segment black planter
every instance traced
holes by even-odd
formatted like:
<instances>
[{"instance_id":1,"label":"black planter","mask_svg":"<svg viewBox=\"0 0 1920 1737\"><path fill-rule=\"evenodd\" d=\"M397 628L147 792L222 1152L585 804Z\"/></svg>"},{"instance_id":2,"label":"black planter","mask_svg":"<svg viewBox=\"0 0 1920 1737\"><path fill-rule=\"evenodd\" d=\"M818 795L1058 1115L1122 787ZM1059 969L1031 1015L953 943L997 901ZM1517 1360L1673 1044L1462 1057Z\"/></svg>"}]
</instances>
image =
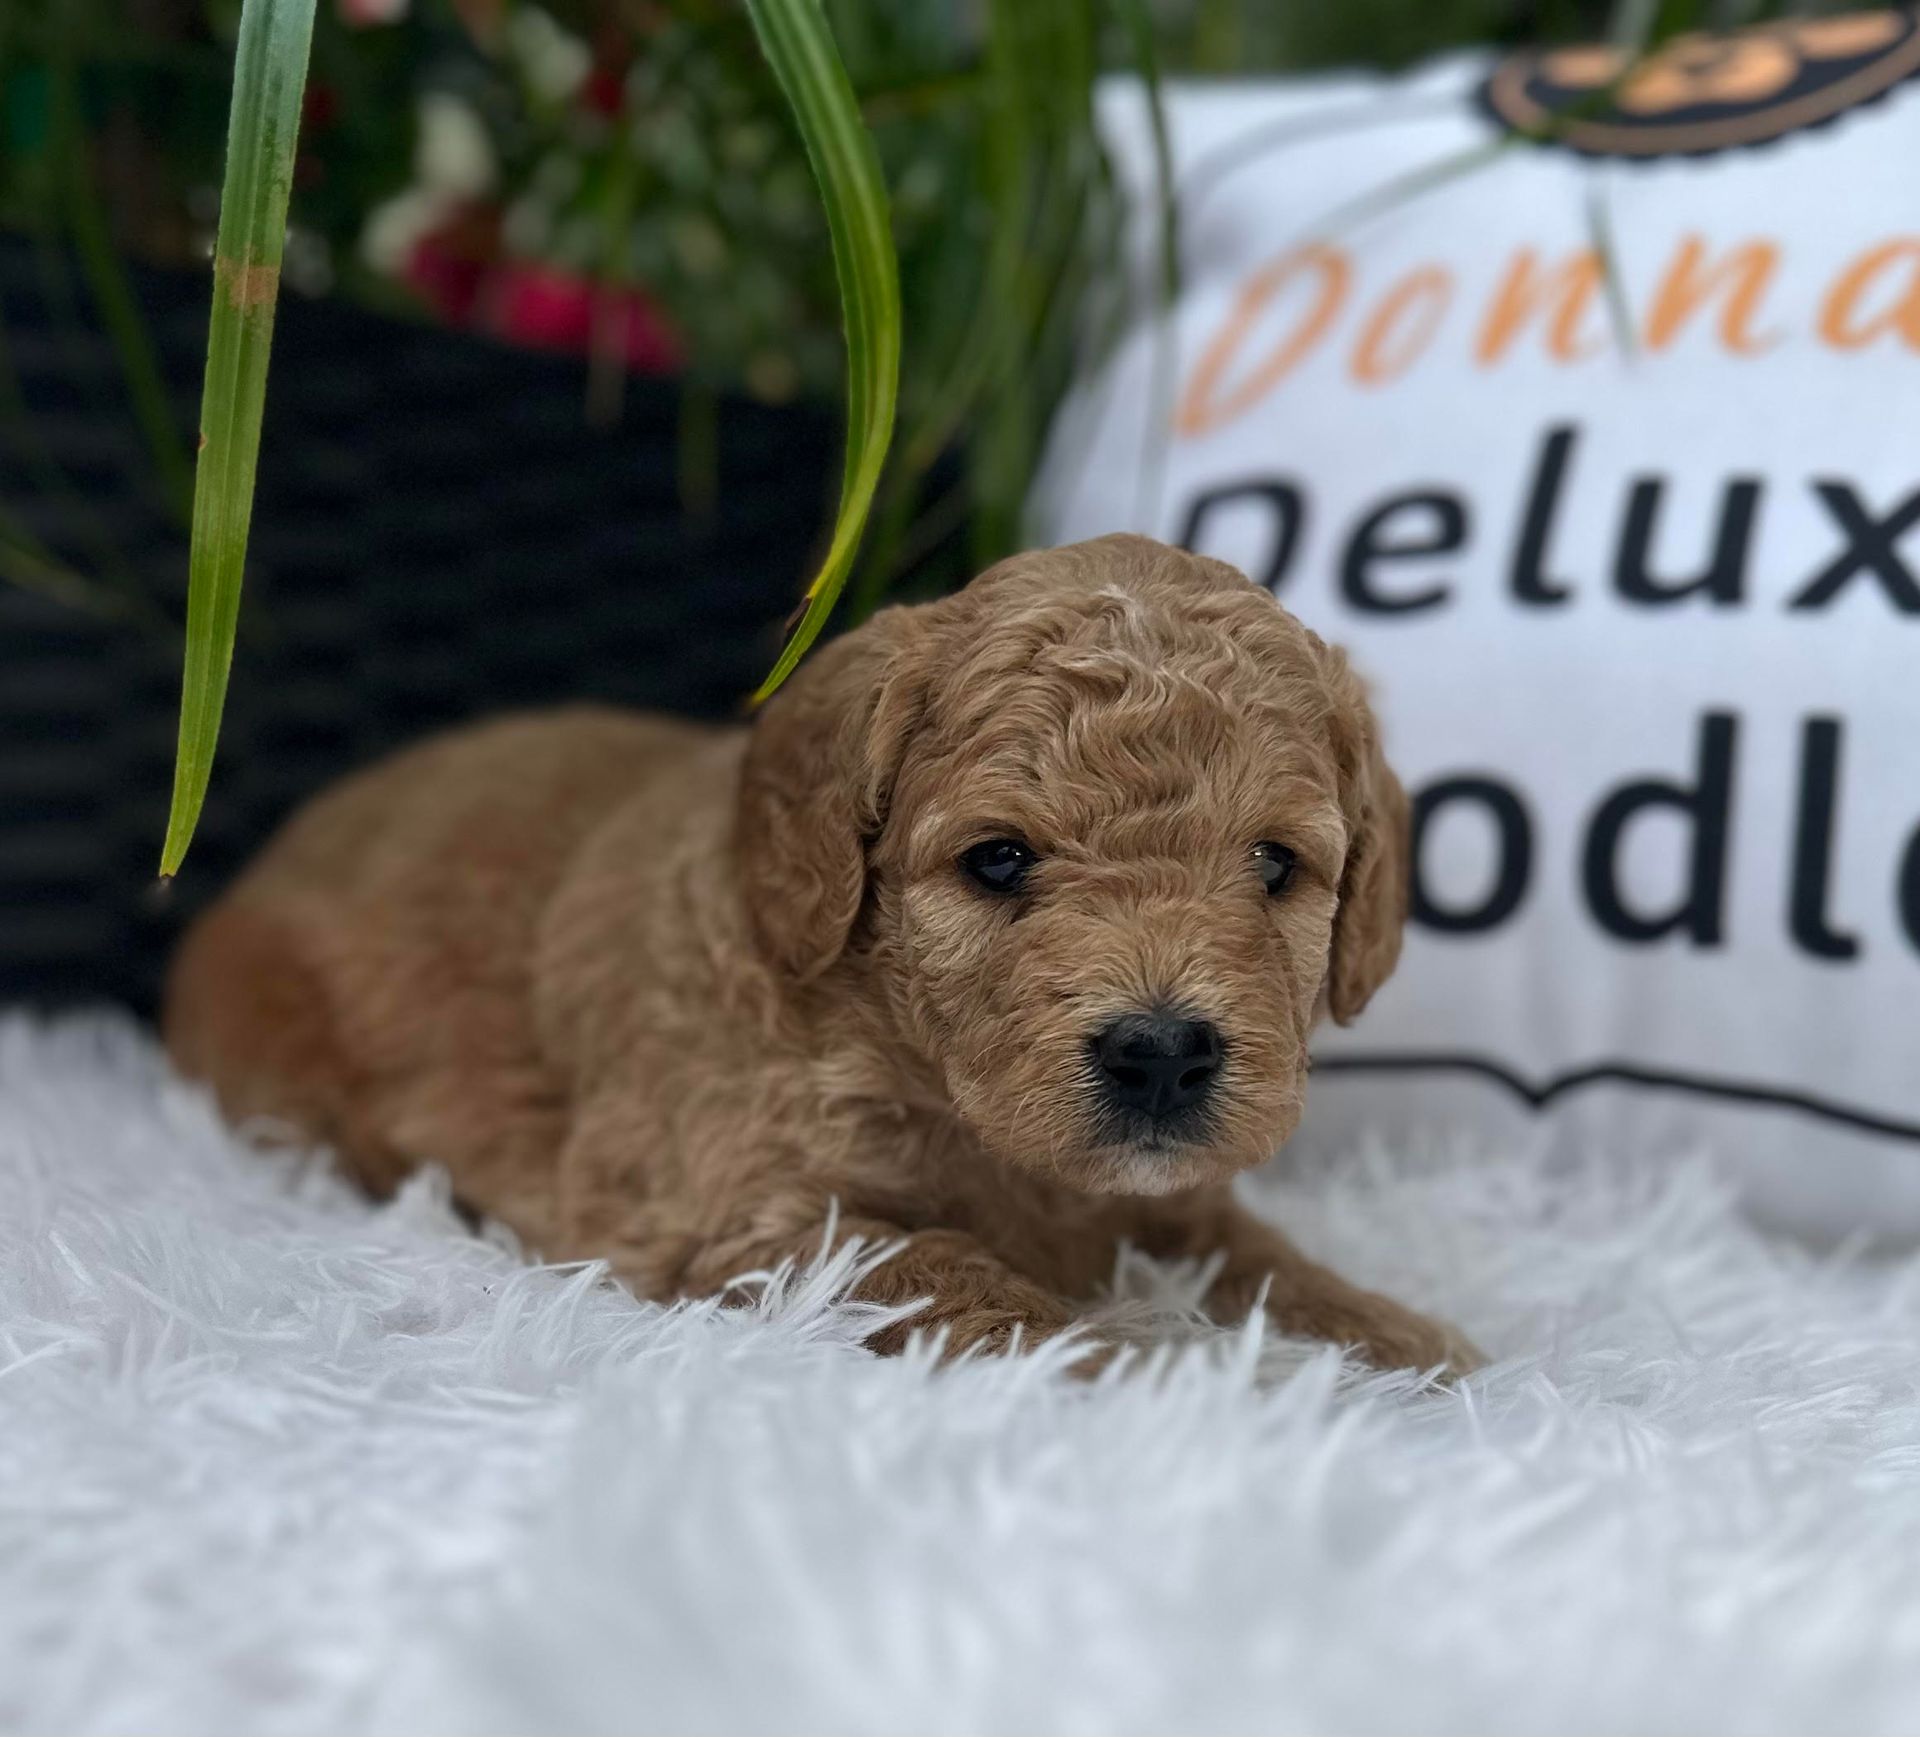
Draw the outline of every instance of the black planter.
<instances>
[{"instance_id":1,"label":"black planter","mask_svg":"<svg viewBox=\"0 0 1920 1737\"><path fill-rule=\"evenodd\" d=\"M155 881L175 740L185 536L158 506L111 348L81 298L65 300L56 258L0 238L0 323L27 409L0 422L0 519L80 565L110 548L157 609L158 625L103 620L0 581L0 1003L115 1000L149 1013L176 933L303 796L396 744L484 712L592 697L713 717L731 712L764 672L818 543L838 461L839 431L821 414L727 402L719 414L716 511L696 521L679 504L679 388L631 380L617 427L588 426L580 362L536 356L327 302L284 300L269 391L242 631L211 796L186 870L163 898ZM196 416L208 294L204 279L142 273L136 284L184 430Z\"/></svg>"}]
</instances>

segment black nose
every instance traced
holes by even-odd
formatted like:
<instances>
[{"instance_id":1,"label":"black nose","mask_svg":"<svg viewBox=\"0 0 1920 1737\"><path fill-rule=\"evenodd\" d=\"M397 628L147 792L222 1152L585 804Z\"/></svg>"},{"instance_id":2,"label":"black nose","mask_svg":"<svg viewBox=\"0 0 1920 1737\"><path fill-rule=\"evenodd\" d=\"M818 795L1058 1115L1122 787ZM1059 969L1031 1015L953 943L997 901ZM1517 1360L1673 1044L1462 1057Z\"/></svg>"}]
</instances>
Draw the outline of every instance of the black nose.
<instances>
[{"instance_id":1,"label":"black nose","mask_svg":"<svg viewBox=\"0 0 1920 1737\"><path fill-rule=\"evenodd\" d=\"M1126 1016L1100 1031L1091 1042L1106 1095L1117 1106L1158 1120L1192 1110L1206 1096L1223 1060L1220 1032L1209 1022L1155 1013Z\"/></svg>"}]
</instances>

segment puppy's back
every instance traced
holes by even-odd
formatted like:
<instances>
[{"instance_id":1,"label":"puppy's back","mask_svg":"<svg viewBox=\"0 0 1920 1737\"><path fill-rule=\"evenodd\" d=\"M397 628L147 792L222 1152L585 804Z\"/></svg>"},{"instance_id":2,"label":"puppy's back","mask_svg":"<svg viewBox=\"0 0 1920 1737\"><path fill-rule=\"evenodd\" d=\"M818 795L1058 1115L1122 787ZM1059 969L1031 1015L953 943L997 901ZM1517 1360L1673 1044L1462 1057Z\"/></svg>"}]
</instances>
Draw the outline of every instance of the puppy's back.
<instances>
[{"instance_id":1,"label":"puppy's back","mask_svg":"<svg viewBox=\"0 0 1920 1737\"><path fill-rule=\"evenodd\" d=\"M298 811L233 887L190 930L175 961L166 992L165 1037L181 1071L212 1086L232 1117L270 1116L337 1147L368 1184L387 1187L425 1156L462 1168L495 1164L546 1135L532 1123L557 1096L539 1051L530 1002L531 959L541 915L583 844L614 811L713 746L712 730L610 709L585 707L502 719L430 740L341 782Z\"/></svg>"}]
</instances>

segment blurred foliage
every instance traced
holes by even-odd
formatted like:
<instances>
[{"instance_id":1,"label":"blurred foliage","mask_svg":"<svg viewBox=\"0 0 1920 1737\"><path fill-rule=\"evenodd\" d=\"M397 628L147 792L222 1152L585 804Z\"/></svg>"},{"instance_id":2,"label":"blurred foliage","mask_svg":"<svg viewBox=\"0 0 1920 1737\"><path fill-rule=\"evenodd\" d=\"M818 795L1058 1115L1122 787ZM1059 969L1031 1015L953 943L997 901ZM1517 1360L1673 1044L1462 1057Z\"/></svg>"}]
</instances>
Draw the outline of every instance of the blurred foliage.
<instances>
[{"instance_id":1,"label":"blurred foliage","mask_svg":"<svg viewBox=\"0 0 1920 1737\"><path fill-rule=\"evenodd\" d=\"M285 270L294 291L340 290L395 308L429 302L453 279L524 261L643 299L673 335L690 385L690 427L711 422L700 396L741 389L764 399L838 398L844 364L833 262L821 205L786 107L737 0L320 0ZM897 437L854 593L866 607L935 548L970 567L1019 543L1022 503L1049 417L1082 353L1111 335L1130 289L1116 262L1122 212L1091 122L1094 80L1105 69L1234 75L1346 65L1398 66L1452 46L1608 37L1636 44L1778 14L1772 0L823 0L891 189L906 335ZM204 262L215 221L238 0L0 0L0 224L112 247L159 262ZM134 402L152 392L137 330L114 328ZM94 257L86 284L105 312L113 301L112 262ZM598 369L588 403L617 398L624 363ZM682 485L690 502L705 500L698 441ZM159 474L179 474L160 431L148 427Z\"/></svg>"}]
</instances>

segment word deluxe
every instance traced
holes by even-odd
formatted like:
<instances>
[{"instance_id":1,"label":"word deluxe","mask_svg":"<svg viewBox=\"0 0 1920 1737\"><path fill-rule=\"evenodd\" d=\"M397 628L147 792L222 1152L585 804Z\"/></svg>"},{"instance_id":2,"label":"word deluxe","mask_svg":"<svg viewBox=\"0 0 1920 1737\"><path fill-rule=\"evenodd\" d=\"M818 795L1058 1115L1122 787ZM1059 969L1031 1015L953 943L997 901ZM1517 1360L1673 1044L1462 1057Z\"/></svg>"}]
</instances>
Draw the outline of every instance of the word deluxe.
<instances>
[{"instance_id":1,"label":"word deluxe","mask_svg":"<svg viewBox=\"0 0 1920 1737\"><path fill-rule=\"evenodd\" d=\"M1340 539L1334 564L1340 597L1348 608L1367 615L1413 615L1445 606L1454 596L1454 581L1417 565L1469 552L1479 534L1471 499L1461 490L1430 485L1383 495L1362 511ZM1723 479L1709 546L1689 572L1657 567L1652 552L1669 487L1685 486L1657 472L1634 477L1623 486L1611 549L1598 551L1612 591L1627 604L1655 610L1691 602L1726 608L1748 605L1756 523L1767 481L1750 475ZM1899 615L1920 615L1920 579L1899 550L1902 538L1920 525L1920 488L1884 505L1866 501L1852 481L1829 475L1804 482L1830 532L1829 548L1791 584L1782 606L1791 611L1822 611L1863 589ZM1581 430L1559 423L1542 432L1531 466L1519 518L1507 543L1506 594L1519 607L1554 610L1575 602L1595 576L1549 559L1575 469ZM1205 553L1217 514L1255 512L1268 521L1263 558L1241 562L1247 572L1278 595L1291 575L1311 504L1306 484L1291 475L1272 473L1240 476L1195 492L1185 506L1177 542Z\"/></svg>"}]
</instances>

